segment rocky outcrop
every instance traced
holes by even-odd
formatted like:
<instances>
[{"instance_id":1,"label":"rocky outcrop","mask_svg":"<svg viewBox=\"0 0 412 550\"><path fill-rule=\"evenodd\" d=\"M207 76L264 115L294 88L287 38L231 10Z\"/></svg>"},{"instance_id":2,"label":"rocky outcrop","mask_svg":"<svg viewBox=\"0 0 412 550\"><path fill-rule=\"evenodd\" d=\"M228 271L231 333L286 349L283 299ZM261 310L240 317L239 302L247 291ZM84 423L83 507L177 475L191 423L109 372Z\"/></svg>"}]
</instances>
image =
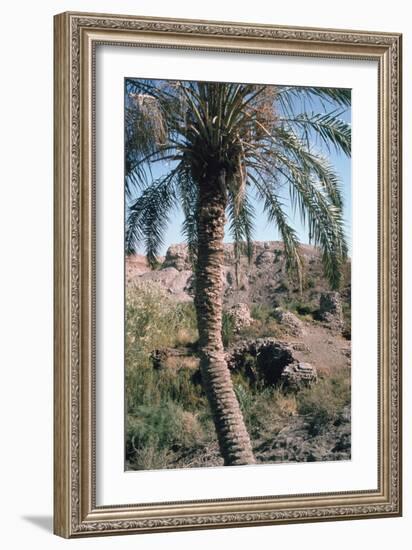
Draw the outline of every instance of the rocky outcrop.
<instances>
[{"instance_id":1,"label":"rocky outcrop","mask_svg":"<svg viewBox=\"0 0 412 550\"><path fill-rule=\"evenodd\" d=\"M307 363L299 362L294 355L292 347L288 343L280 342L273 338L257 338L259 339L244 340L239 342L227 351L226 356L227 363L229 368L234 371L241 371L248 377L251 382L263 382L268 385L274 385L281 382L284 386L292 388L298 388L313 383L317 381L317 373L315 367Z\"/></svg>"},{"instance_id":2,"label":"rocky outcrop","mask_svg":"<svg viewBox=\"0 0 412 550\"><path fill-rule=\"evenodd\" d=\"M251 325L252 321L253 321L251 316L249 306L244 303L239 303L232 306L227 312L233 320L234 326L234 331L238 332L242 329Z\"/></svg>"},{"instance_id":3,"label":"rocky outcrop","mask_svg":"<svg viewBox=\"0 0 412 550\"><path fill-rule=\"evenodd\" d=\"M268 385L275 385L280 383L289 388L298 388L316 382L317 374L315 367L307 363L299 362L293 354L293 350L288 343L280 342L273 338L243 339L227 350L225 357L229 369L234 372L242 372L252 384L262 382ZM151 355L153 367L157 369L177 369L188 368L192 370L198 370L199 362L195 348L191 346L176 348L163 348L154 350Z\"/></svg>"},{"instance_id":4,"label":"rocky outcrop","mask_svg":"<svg viewBox=\"0 0 412 550\"><path fill-rule=\"evenodd\" d=\"M192 267L189 258L186 244L176 244L170 246L167 250L164 262L162 268L169 268L171 267L181 271L191 270Z\"/></svg>"},{"instance_id":5,"label":"rocky outcrop","mask_svg":"<svg viewBox=\"0 0 412 550\"><path fill-rule=\"evenodd\" d=\"M139 255L131 255L126 257L125 268L126 282L137 278L143 274L150 271L150 267L145 256Z\"/></svg>"},{"instance_id":6,"label":"rocky outcrop","mask_svg":"<svg viewBox=\"0 0 412 550\"><path fill-rule=\"evenodd\" d=\"M241 257L236 274L233 244L228 243L224 244L224 263L223 267L224 293L223 297L224 303L227 308L239 303L254 304L264 304L273 306L282 305L283 301L292 295L303 300L319 300L320 292L325 291L328 287L323 275L321 258L317 249L308 245L301 245L301 253L305 263L306 279L309 283L301 296L299 286L288 277L286 267L283 244L278 241L254 241L252 255L250 261L245 255ZM186 244L176 244L170 246L167 251L163 262L156 271L151 271L145 261L143 256L129 256L126 261L127 278L131 280L144 274L146 278L158 278L158 273L167 269L175 269L188 280L192 270ZM159 281L174 293L174 280L166 278ZM187 300L191 299L191 295L188 291Z\"/></svg>"},{"instance_id":7,"label":"rocky outcrop","mask_svg":"<svg viewBox=\"0 0 412 550\"><path fill-rule=\"evenodd\" d=\"M255 264L258 266L273 264L275 260L275 253L267 249L264 249L256 258Z\"/></svg>"},{"instance_id":8,"label":"rocky outcrop","mask_svg":"<svg viewBox=\"0 0 412 550\"><path fill-rule=\"evenodd\" d=\"M297 316L292 313L288 311L284 311L284 310L280 308L275 308L275 317L278 322L286 328L289 333L295 336L304 336L304 326L301 320Z\"/></svg>"},{"instance_id":9,"label":"rocky outcrop","mask_svg":"<svg viewBox=\"0 0 412 550\"><path fill-rule=\"evenodd\" d=\"M147 272L139 275L138 280L141 281L148 281L158 283L161 287L165 288L169 295L179 302L187 302L192 301L192 271L184 270L179 271L174 267L167 267L162 269Z\"/></svg>"},{"instance_id":10,"label":"rocky outcrop","mask_svg":"<svg viewBox=\"0 0 412 550\"><path fill-rule=\"evenodd\" d=\"M281 375L281 380L284 385L291 388L298 388L305 385L309 385L315 383L317 380L317 372L315 367L308 363L299 362L301 363L293 363L286 366Z\"/></svg>"},{"instance_id":11,"label":"rocky outcrop","mask_svg":"<svg viewBox=\"0 0 412 550\"><path fill-rule=\"evenodd\" d=\"M229 369L236 371L242 371L247 378L253 383L261 381L269 385L273 385L279 382L283 371L286 366L294 361L292 350L287 344L281 343L273 338L260 338L254 339L241 340L226 352L226 359Z\"/></svg>"},{"instance_id":12,"label":"rocky outcrop","mask_svg":"<svg viewBox=\"0 0 412 550\"><path fill-rule=\"evenodd\" d=\"M319 319L324 322L328 324L332 329L338 330L342 330L343 326L343 322L342 305L340 294L337 292L324 292L320 294L319 309Z\"/></svg>"},{"instance_id":13,"label":"rocky outcrop","mask_svg":"<svg viewBox=\"0 0 412 550\"><path fill-rule=\"evenodd\" d=\"M301 416L297 416L290 419L288 425L283 428L273 439L265 438L254 449L258 462L302 462L351 460L351 421L350 406L346 406L336 420L328 422L321 430L314 430L310 420Z\"/></svg>"}]
</instances>

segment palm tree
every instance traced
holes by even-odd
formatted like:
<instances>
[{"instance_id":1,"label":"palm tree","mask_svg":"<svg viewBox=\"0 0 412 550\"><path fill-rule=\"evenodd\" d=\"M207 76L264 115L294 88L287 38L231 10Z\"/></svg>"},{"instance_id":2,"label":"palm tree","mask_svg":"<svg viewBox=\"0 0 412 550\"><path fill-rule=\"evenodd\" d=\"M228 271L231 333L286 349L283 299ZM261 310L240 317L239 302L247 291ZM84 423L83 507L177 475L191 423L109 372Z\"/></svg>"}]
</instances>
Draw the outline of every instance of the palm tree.
<instances>
[{"instance_id":1,"label":"palm tree","mask_svg":"<svg viewBox=\"0 0 412 550\"><path fill-rule=\"evenodd\" d=\"M203 385L210 405L222 456L226 465L252 464L254 459L251 443L233 387L225 358L222 340L222 294L223 242L226 219L234 242L236 264L243 253L251 257L254 219L254 200L261 200L269 221L276 226L283 240L288 269L301 280L302 264L297 233L290 224L284 205L283 190L288 187L292 207L299 210L312 242L321 249L325 274L333 288L339 287L342 267L347 252L342 217L342 198L339 180L333 168L325 157L319 154L314 145L319 140L327 147L335 147L350 156L351 130L339 116L350 103L350 91L343 89L283 87L226 83L151 81L128 79L126 83L126 135L125 184L129 203L126 234L126 253L132 253L143 243L149 263L155 266L172 210L180 207L184 214L183 230L195 271L195 299L199 336L200 367ZM162 173L156 177L154 172L156 163L162 163ZM313 112L315 107L324 112Z\"/></svg>"}]
</instances>

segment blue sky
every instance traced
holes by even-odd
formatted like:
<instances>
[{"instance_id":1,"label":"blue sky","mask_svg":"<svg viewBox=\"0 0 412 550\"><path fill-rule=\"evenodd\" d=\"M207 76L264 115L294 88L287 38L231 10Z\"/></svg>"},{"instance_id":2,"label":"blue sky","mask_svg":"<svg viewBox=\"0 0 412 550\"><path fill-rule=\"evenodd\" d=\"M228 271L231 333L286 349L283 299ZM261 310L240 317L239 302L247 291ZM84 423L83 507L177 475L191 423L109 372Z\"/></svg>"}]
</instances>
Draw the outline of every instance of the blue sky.
<instances>
[{"instance_id":1,"label":"blue sky","mask_svg":"<svg viewBox=\"0 0 412 550\"><path fill-rule=\"evenodd\" d=\"M334 168L341 181L344 204L343 213L349 251L351 255L352 198L351 181L351 159L332 148L329 152L323 144L316 143L317 150L323 155L327 157ZM280 240L279 234L274 224L269 224L260 203L253 200L256 212L254 239L258 241L273 240ZM171 244L179 243L184 241L181 231L183 216L181 211L177 210L172 213L169 226L165 235L164 244L160 253L163 255ZM284 200L285 210L288 214L291 224L296 230L301 243L309 243L308 232L301 222L299 212L294 213L290 206L287 187L284 189ZM168 171L168 166L163 162L158 162L153 167L153 177L157 178ZM333 111L333 106L324 107L317 101L310 106L310 111L319 112L328 112ZM351 108L349 107L339 117L346 121L351 123ZM225 242L231 242L230 234L226 233Z\"/></svg>"}]
</instances>

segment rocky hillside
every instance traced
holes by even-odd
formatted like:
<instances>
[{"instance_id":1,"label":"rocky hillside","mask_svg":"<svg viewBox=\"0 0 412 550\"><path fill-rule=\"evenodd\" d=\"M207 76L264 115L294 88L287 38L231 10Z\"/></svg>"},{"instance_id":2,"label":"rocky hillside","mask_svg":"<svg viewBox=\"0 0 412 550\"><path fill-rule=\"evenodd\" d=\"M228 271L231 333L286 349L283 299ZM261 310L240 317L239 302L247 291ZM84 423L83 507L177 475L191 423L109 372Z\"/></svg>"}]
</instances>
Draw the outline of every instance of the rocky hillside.
<instances>
[{"instance_id":1,"label":"rocky hillside","mask_svg":"<svg viewBox=\"0 0 412 550\"><path fill-rule=\"evenodd\" d=\"M288 276L282 243L277 241L254 242L252 260L248 261L247 257L242 257L238 271L238 280L236 280L234 253L232 244L225 244L224 265L224 303L227 308L240 303L245 303L249 305L266 305L271 307L286 306L295 301L305 304L318 305L321 293L330 289L324 277L320 255L316 248L304 244L301 249L304 262L304 277L302 294L297 281ZM128 257L126 261L126 282L139 281L156 281L180 302L191 301L193 297L193 275L185 244L178 244L170 246L159 268L153 271L149 268L143 256L137 255ZM350 293L350 265L348 261L344 276L344 284L341 294L343 300L349 307Z\"/></svg>"},{"instance_id":2,"label":"rocky hillside","mask_svg":"<svg viewBox=\"0 0 412 550\"><path fill-rule=\"evenodd\" d=\"M251 438L257 463L346 460L351 457L351 419L350 262L345 266L344 284L339 293L331 291L324 277L320 253L312 246L302 246L304 265L303 288L287 274L282 242L255 242L251 261L242 256L236 279L233 245L226 243L224 253L224 312L222 326L222 339L236 394ZM128 340L131 344L126 356L128 388L127 445L127 464L130 469L184 468L223 465L202 387L197 344L197 327L193 301L194 278L185 245L179 244L169 248L158 269L151 270L142 255L127 257L126 272L130 303L127 313Z\"/></svg>"}]
</instances>

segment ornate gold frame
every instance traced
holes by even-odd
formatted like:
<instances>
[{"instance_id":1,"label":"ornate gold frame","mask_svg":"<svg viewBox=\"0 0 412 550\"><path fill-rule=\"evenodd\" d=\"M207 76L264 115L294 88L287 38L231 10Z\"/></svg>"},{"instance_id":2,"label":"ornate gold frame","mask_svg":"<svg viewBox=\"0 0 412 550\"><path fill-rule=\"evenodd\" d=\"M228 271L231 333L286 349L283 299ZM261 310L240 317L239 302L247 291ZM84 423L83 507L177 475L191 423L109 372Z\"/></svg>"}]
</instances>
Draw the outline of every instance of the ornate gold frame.
<instances>
[{"instance_id":1,"label":"ornate gold frame","mask_svg":"<svg viewBox=\"0 0 412 550\"><path fill-rule=\"evenodd\" d=\"M401 167L401 38L400 34L268 26L221 22L197 21L79 13L65 13L55 16L55 205L55 317L54 424L54 532L65 537L261 525L283 523L395 516L401 515ZM379 301L379 487L377 491L353 492L281 497L262 497L125 506L96 506L94 470L94 270L94 105L93 101L94 51L96 44L128 45L261 53L376 60L379 68L379 167Z\"/></svg>"}]
</instances>

